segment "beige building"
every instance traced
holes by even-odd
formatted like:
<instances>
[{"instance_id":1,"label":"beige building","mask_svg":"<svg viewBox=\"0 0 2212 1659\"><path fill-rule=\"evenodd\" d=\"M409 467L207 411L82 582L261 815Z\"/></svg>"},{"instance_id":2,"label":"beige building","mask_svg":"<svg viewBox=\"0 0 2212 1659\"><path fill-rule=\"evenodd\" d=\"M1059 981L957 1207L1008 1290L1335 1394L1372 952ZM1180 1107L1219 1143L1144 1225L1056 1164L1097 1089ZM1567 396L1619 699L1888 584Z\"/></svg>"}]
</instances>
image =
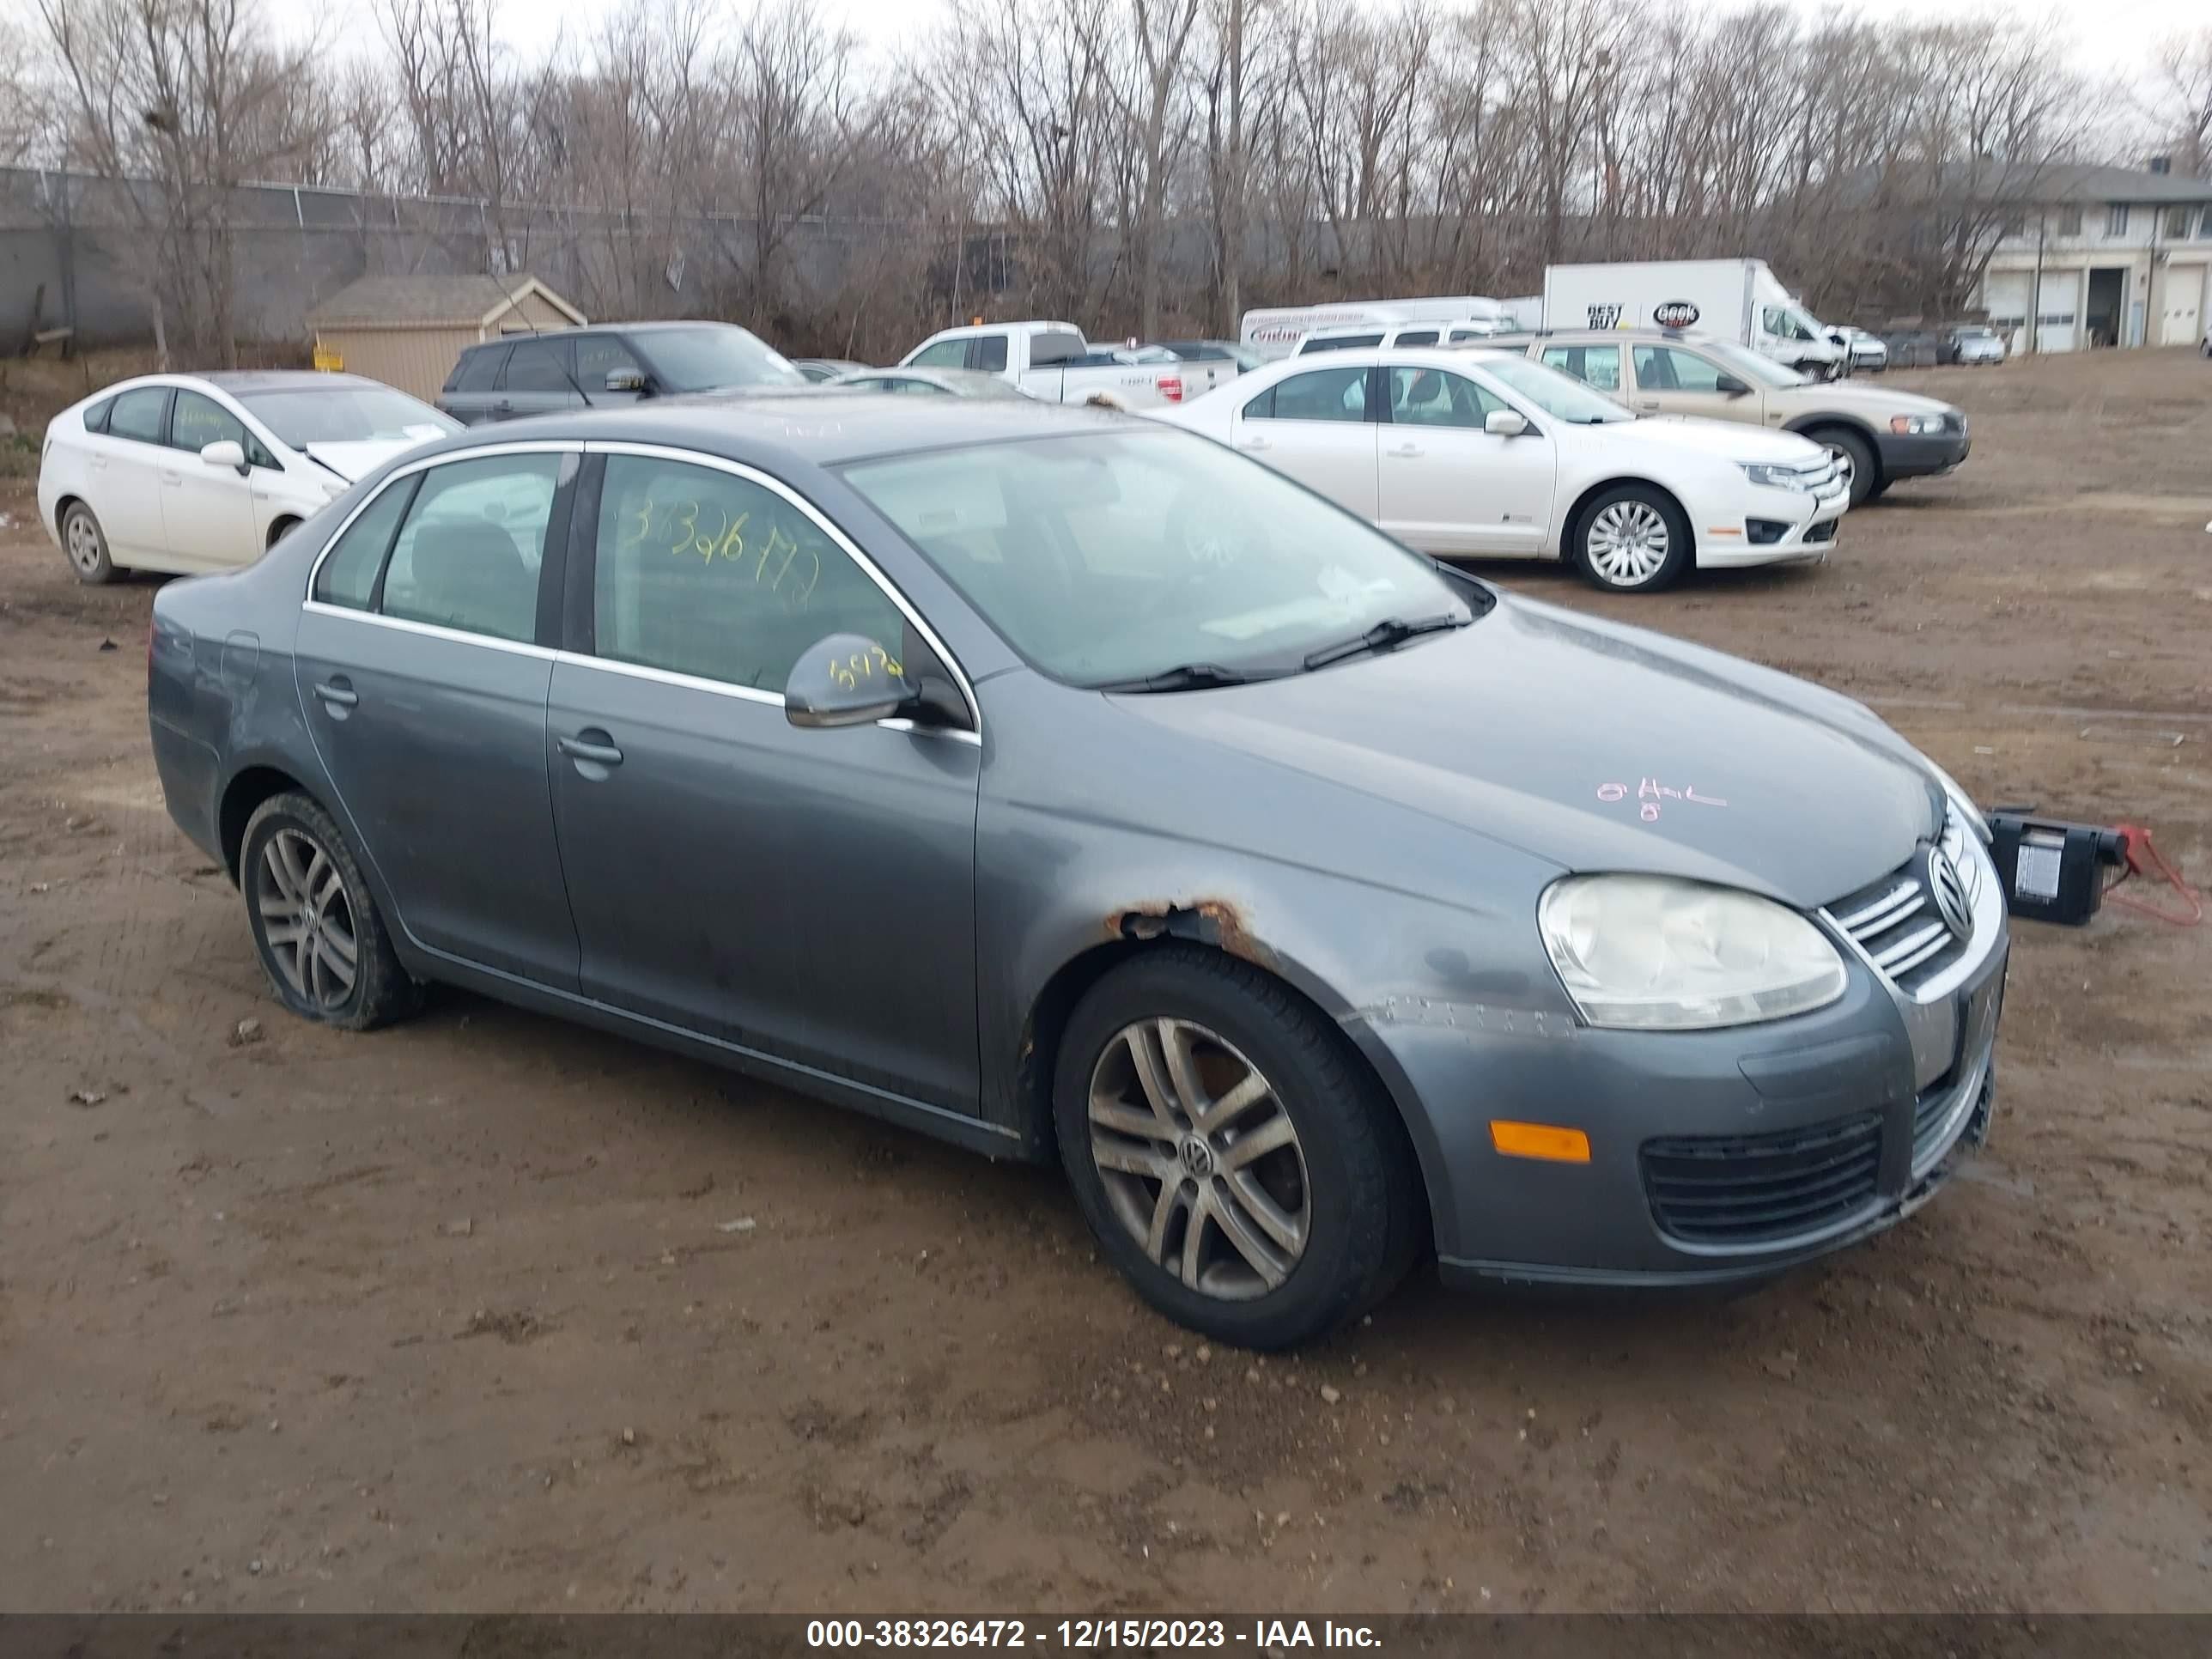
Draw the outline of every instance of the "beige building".
<instances>
[{"instance_id":1,"label":"beige building","mask_svg":"<svg viewBox=\"0 0 2212 1659\"><path fill-rule=\"evenodd\" d=\"M580 312L532 276L364 276L310 311L307 320L313 334L316 368L374 377L426 401L434 399L465 346L498 337L581 325L588 320Z\"/></svg>"},{"instance_id":2,"label":"beige building","mask_svg":"<svg viewBox=\"0 0 2212 1659\"><path fill-rule=\"evenodd\" d=\"M2054 167L2031 190L2037 204L2011 216L1980 285L1978 303L2013 351L2059 352L2104 347L2177 346L2197 344L2212 319L2212 180L2179 177L2158 162L2142 172L2109 167Z\"/></svg>"}]
</instances>

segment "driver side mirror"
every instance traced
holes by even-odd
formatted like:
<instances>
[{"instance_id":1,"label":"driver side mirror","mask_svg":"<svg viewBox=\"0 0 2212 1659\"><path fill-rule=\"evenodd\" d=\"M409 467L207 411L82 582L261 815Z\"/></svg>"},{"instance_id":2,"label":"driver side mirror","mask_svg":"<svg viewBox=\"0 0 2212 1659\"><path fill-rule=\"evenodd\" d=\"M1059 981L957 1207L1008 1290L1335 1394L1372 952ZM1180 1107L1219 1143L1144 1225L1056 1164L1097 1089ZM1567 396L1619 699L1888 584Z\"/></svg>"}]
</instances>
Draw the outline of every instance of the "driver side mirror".
<instances>
[{"instance_id":1,"label":"driver side mirror","mask_svg":"<svg viewBox=\"0 0 2212 1659\"><path fill-rule=\"evenodd\" d=\"M613 392L633 392L646 396L648 389L647 377L641 370L635 368L611 370L605 376L605 389Z\"/></svg>"},{"instance_id":2,"label":"driver side mirror","mask_svg":"<svg viewBox=\"0 0 2212 1659\"><path fill-rule=\"evenodd\" d=\"M237 441L226 440L211 442L201 447L198 453L203 463L212 467L230 468L243 477L249 470L242 445Z\"/></svg>"},{"instance_id":3,"label":"driver side mirror","mask_svg":"<svg viewBox=\"0 0 2212 1659\"><path fill-rule=\"evenodd\" d=\"M1720 394L1732 398L1747 395L1750 390L1748 384L1735 376L1723 374L1716 380L1716 389Z\"/></svg>"},{"instance_id":4,"label":"driver side mirror","mask_svg":"<svg viewBox=\"0 0 2212 1659\"><path fill-rule=\"evenodd\" d=\"M1528 429L1528 423L1525 416L1518 411L1510 410L1493 410L1485 416L1484 429L1488 434L1509 439L1523 435Z\"/></svg>"},{"instance_id":5,"label":"driver side mirror","mask_svg":"<svg viewBox=\"0 0 2212 1659\"><path fill-rule=\"evenodd\" d=\"M894 716L914 700L917 693L901 665L877 641L855 634L831 634L807 649L791 670L784 690L787 720L796 727L823 729L865 725Z\"/></svg>"}]
</instances>

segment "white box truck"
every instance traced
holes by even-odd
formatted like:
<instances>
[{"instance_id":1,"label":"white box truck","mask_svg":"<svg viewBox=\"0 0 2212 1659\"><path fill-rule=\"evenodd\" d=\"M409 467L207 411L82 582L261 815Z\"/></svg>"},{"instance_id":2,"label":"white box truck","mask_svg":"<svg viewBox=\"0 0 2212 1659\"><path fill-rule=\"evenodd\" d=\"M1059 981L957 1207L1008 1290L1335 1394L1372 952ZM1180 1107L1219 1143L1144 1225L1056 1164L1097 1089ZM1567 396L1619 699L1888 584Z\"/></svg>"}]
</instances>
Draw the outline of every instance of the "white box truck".
<instances>
[{"instance_id":1,"label":"white box truck","mask_svg":"<svg viewBox=\"0 0 2212 1659\"><path fill-rule=\"evenodd\" d=\"M1762 259L1735 259L1548 266L1544 291L1544 325L1553 329L1666 329L1731 340L1817 378L1832 378L1845 366L1847 355L1826 337L1824 329L1789 293Z\"/></svg>"},{"instance_id":2,"label":"white box truck","mask_svg":"<svg viewBox=\"0 0 2212 1659\"><path fill-rule=\"evenodd\" d=\"M1419 297L1390 301L1347 300L1302 307L1261 308L1245 312L1240 324L1240 343L1262 358L1272 360L1292 354L1305 334L1320 330L1373 328L1379 332L1424 323L1468 323L1498 331L1510 326L1511 319L1499 301L1482 295Z\"/></svg>"}]
</instances>

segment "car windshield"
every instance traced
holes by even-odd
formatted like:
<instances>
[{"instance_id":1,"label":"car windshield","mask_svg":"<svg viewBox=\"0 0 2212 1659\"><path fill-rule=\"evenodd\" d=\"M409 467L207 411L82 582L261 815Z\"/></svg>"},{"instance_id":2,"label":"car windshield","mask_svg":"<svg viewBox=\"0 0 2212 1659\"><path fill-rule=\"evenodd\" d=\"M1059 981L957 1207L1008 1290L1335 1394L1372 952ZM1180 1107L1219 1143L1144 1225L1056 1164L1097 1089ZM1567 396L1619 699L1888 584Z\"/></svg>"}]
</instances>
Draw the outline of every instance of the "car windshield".
<instances>
[{"instance_id":1,"label":"car windshield","mask_svg":"<svg viewBox=\"0 0 2212 1659\"><path fill-rule=\"evenodd\" d=\"M1697 342L1699 349L1726 364L1732 372L1752 384L1779 388L1811 384L1808 377L1763 355L1730 342L1701 339Z\"/></svg>"},{"instance_id":2,"label":"car windshield","mask_svg":"<svg viewBox=\"0 0 2212 1659\"><path fill-rule=\"evenodd\" d=\"M1526 358L1500 358L1484 361L1480 368L1555 417L1574 424L1601 424L1635 420L1632 411L1593 391L1586 383Z\"/></svg>"},{"instance_id":3,"label":"car windshield","mask_svg":"<svg viewBox=\"0 0 2212 1659\"><path fill-rule=\"evenodd\" d=\"M331 384L240 394L239 402L280 441L295 450L311 444L428 439L461 430L461 424L428 405L388 386L334 381Z\"/></svg>"},{"instance_id":4,"label":"car windshield","mask_svg":"<svg viewBox=\"0 0 2212 1659\"><path fill-rule=\"evenodd\" d=\"M1435 568L1359 520L1268 470L1200 437L1164 428L1150 432L1084 433L896 456L849 465L842 476L917 547L1024 658L1054 678L1091 688L1128 684L1192 667L1224 670L1223 678L1298 672L1310 653L1356 638L1382 623L1469 619L1476 608Z\"/></svg>"},{"instance_id":5,"label":"car windshield","mask_svg":"<svg viewBox=\"0 0 2212 1659\"><path fill-rule=\"evenodd\" d=\"M1984 327L1968 327L1957 330L1958 337L1966 340L1984 340L1994 337L1991 330Z\"/></svg>"},{"instance_id":6,"label":"car windshield","mask_svg":"<svg viewBox=\"0 0 2212 1659\"><path fill-rule=\"evenodd\" d=\"M729 325L703 325L697 326L642 331L630 337L629 343L647 360L661 386L672 393L737 386L807 384L804 374L749 331Z\"/></svg>"}]
</instances>

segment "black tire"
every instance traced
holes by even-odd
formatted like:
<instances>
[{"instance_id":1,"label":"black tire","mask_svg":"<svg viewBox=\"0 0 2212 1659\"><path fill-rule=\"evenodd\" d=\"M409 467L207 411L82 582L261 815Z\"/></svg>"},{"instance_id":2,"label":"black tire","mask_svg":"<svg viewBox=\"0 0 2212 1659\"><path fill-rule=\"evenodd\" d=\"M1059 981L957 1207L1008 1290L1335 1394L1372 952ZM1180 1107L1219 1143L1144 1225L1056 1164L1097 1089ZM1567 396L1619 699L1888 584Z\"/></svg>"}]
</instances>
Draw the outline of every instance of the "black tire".
<instances>
[{"instance_id":1,"label":"black tire","mask_svg":"<svg viewBox=\"0 0 2212 1659\"><path fill-rule=\"evenodd\" d=\"M1647 483L1623 483L1604 489L1589 501L1571 526L1568 556L1576 569L1594 586L1608 592L1642 593L1659 591L1675 583L1694 562L1694 546L1688 519L1668 495ZM1664 525L1668 541L1662 559L1648 574L1637 580L1617 580L1606 574L1592 548L1592 537L1599 532L1610 508L1654 510Z\"/></svg>"},{"instance_id":2,"label":"black tire","mask_svg":"<svg viewBox=\"0 0 2212 1659\"><path fill-rule=\"evenodd\" d=\"M1886 485L1873 449L1862 435L1847 428L1832 427L1815 430L1807 435L1848 460L1852 469L1850 502L1855 507L1876 496Z\"/></svg>"},{"instance_id":3,"label":"black tire","mask_svg":"<svg viewBox=\"0 0 2212 1659\"><path fill-rule=\"evenodd\" d=\"M238 877L257 952L278 1000L301 1018L348 1030L364 1030L406 1017L420 1006L421 988L401 965L358 865L337 824L320 805L302 793L285 793L263 802L248 821L241 844ZM323 966L301 964L301 946L291 939L271 943L271 925L289 927L283 915L267 913L287 898L270 858L271 845L281 842L293 853L303 844L327 862L327 872L313 874L308 888L326 892L325 873L337 875L340 888L319 911L313 933L331 942L333 953L349 939L353 945L353 980L340 995L329 994L336 983L331 956L323 957ZM324 867L301 857L293 864L315 873Z\"/></svg>"},{"instance_id":4,"label":"black tire","mask_svg":"<svg viewBox=\"0 0 2212 1659\"><path fill-rule=\"evenodd\" d=\"M59 527L62 547L76 578L82 585L104 585L114 580L118 572L113 562L106 535L92 509L82 501L72 501L63 512Z\"/></svg>"},{"instance_id":5,"label":"black tire","mask_svg":"<svg viewBox=\"0 0 2212 1659\"><path fill-rule=\"evenodd\" d=\"M1066 1027L1054 1067L1054 1107L1060 1152L1079 1203L1103 1252L1150 1305L1169 1318L1217 1341L1252 1349L1284 1350L1312 1341L1358 1317L1397 1285L1426 1240L1419 1175L1389 1098L1345 1039L1279 982L1247 963L1197 946L1160 945L1110 971L1081 1000ZM1263 1074L1271 1100L1294 1127L1307 1217L1303 1249L1279 1285L1236 1301L1194 1287L1154 1260L1115 1208L1094 1155L1089 1109L1092 1080L1126 1029L1158 1018L1187 1021L1216 1035Z\"/></svg>"}]
</instances>

